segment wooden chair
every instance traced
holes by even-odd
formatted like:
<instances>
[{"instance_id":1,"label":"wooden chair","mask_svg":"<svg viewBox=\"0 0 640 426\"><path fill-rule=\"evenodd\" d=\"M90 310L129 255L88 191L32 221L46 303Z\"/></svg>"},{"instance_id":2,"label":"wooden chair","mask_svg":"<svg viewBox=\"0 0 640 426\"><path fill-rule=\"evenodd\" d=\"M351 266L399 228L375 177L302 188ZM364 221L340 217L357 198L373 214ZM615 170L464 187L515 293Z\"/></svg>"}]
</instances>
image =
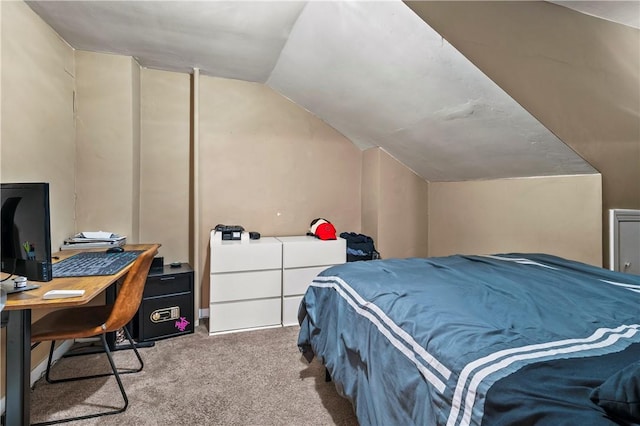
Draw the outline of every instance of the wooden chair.
<instances>
[{"instance_id":1,"label":"wooden chair","mask_svg":"<svg viewBox=\"0 0 640 426\"><path fill-rule=\"evenodd\" d=\"M134 372L141 371L144 365L133 340L126 326L131 320L139 308L141 302L145 284L152 260L157 251L155 247L140 254L131 267L118 291L116 298L113 304L99 306L90 306L64 309L53 312L45 316L32 325L31 342L51 341L51 347L47 365L46 380L50 383L55 383L81 380L114 375L124 401L124 406L115 410L102 412L40 423L38 425L47 425L120 413L125 411L128 406L128 399L117 369L115 365L106 338L106 333L113 332L123 329L126 336L140 364L139 368L127 372ZM50 379L50 369L54 351L55 341L99 336L113 372L95 375L55 379Z\"/></svg>"}]
</instances>

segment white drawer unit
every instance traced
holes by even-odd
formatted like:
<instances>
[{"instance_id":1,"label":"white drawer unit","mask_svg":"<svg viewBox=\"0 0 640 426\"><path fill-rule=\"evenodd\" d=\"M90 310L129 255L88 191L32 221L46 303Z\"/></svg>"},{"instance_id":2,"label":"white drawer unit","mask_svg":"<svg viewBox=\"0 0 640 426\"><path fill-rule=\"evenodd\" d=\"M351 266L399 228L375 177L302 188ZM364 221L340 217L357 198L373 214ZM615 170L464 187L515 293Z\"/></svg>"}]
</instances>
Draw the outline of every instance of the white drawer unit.
<instances>
[{"instance_id":1,"label":"white drawer unit","mask_svg":"<svg viewBox=\"0 0 640 426\"><path fill-rule=\"evenodd\" d=\"M211 236L209 333L214 334L251 329L277 326L281 326L282 268L282 243L274 237L266 237L256 240L225 240L215 239L213 230Z\"/></svg>"},{"instance_id":2,"label":"white drawer unit","mask_svg":"<svg viewBox=\"0 0 640 426\"><path fill-rule=\"evenodd\" d=\"M281 319L280 302L280 298L275 298L251 300L223 303L212 303L210 306L210 335L224 333L234 331L243 331L260 328L275 327L279 327Z\"/></svg>"},{"instance_id":3,"label":"white drawer unit","mask_svg":"<svg viewBox=\"0 0 640 426\"><path fill-rule=\"evenodd\" d=\"M283 295L301 295L305 293L309 284L318 274L326 269L328 265L305 267L283 269L282 280L282 287Z\"/></svg>"},{"instance_id":4,"label":"white drawer unit","mask_svg":"<svg viewBox=\"0 0 640 426\"><path fill-rule=\"evenodd\" d=\"M282 242L282 263L283 267L282 280L282 324L286 326L298 324L297 316L299 304L308 286L319 273L333 265L345 263L346 259L346 240L339 238L335 240L320 240L311 236L290 236L288 237L276 237Z\"/></svg>"},{"instance_id":5,"label":"white drawer unit","mask_svg":"<svg viewBox=\"0 0 640 426\"><path fill-rule=\"evenodd\" d=\"M214 242L211 247L211 274L219 273L276 269L281 269L282 265L282 261L281 244L279 240L273 237L264 237L257 240L248 240L244 241L236 240L229 240Z\"/></svg>"},{"instance_id":6,"label":"white drawer unit","mask_svg":"<svg viewBox=\"0 0 640 426\"><path fill-rule=\"evenodd\" d=\"M211 298L217 302L237 301L251 299L260 299L274 297L279 297L281 293L281 269L273 270L248 271L223 273L214 275L216 281L214 286L211 289Z\"/></svg>"}]
</instances>

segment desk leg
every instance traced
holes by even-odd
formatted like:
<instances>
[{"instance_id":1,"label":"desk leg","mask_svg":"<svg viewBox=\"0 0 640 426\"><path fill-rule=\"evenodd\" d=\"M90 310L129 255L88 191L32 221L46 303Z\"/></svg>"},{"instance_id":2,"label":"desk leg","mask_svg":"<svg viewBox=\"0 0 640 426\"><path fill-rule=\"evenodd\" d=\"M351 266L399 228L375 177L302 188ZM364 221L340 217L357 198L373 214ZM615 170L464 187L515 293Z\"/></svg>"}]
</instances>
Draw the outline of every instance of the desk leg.
<instances>
[{"instance_id":1,"label":"desk leg","mask_svg":"<svg viewBox=\"0 0 640 426\"><path fill-rule=\"evenodd\" d=\"M31 350L30 346L31 324L31 309L9 311L9 317L7 328L6 383L6 404L5 425L30 425L30 378Z\"/></svg>"},{"instance_id":2,"label":"desk leg","mask_svg":"<svg viewBox=\"0 0 640 426\"><path fill-rule=\"evenodd\" d=\"M107 304L111 304L115 302L119 286L121 284L121 280L108 287L105 291L105 300ZM111 333L106 333L105 337L110 351L115 350L116 346L116 332L109 332Z\"/></svg>"}]
</instances>

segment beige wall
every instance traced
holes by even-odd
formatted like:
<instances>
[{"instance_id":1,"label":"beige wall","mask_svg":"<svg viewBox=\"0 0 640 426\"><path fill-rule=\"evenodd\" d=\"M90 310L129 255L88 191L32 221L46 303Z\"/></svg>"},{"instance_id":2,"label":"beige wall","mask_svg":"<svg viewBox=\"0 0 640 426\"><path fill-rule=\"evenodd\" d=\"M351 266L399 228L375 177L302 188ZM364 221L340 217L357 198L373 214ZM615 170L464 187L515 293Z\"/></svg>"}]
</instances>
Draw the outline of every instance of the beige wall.
<instances>
[{"instance_id":1,"label":"beige wall","mask_svg":"<svg viewBox=\"0 0 640 426\"><path fill-rule=\"evenodd\" d=\"M131 77L131 96L130 100L131 122L131 197L131 231L129 234L128 242L141 242L140 237L140 214L141 192L140 184L141 174L141 104L141 69L138 63L131 57L129 62Z\"/></svg>"},{"instance_id":2,"label":"beige wall","mask_svg":"<svg viewBox=\"0 0 640 426\"><path fill-rule=\"evenodd\" d=\"M443 256L453 254L482 254L516 252L543 252L599 266L602 262L601 237L601 176L597 175L544 177L482 181L429 183L429 256Z\"/></svg>"},{"instance_id":3,"label":"beige wall","mask_svg":"<svg viewBox=\"0 0 640 426\"><path fill-rule=\"evenodd\" d=\"M74 63L73 50L65 43L22 2L2 2L2 81L1 178L2 182L45 181L50 183L52 244L56 248L74 229L75 140L73 108L74 86Z\"/></svg>"},{"instance_id":4,"label":"beige wall","mask_svg":"<svg viewBox=\"0 0 640 426\"><path fill-rule=\"evenodd\" d=\"M251 231L258 231L264 236L304 235L314 217L324 217L333 223L339 232L360 230L360 196L361 153L351 142L317 118L264 85L204 76L200 78L199 107L199 173L201 227L197 230L200 247L200 269L203 273L202 306L208 305L208 254L209 232L217 224L239 224Z\"/></svg>"},{"instance_id":5,"label":"beige wall","mask_svg":"<svg viewBox=\"0 0 640 426\"><path fill-rule=\"evenodd\" d=\"M167 264L176 261L189 262L189 222L190 218L189 209L190 124L190 78L189 74L143 69L141 75L141 174L140 197L140 242L156 242L162 244L159 253Z\"/></svg>"},{"instance_id":6,"label":"beige wall","mask_svg":"<svg viewBox=\"0 0 640 426\"><path fill-rule=\"evenodd\" d=\"M106 230L126 235L129 242L157 242L161 244L160 255L165 256L165 262L180 261L188 262L189 237L188 232L189 215L190 117L190 76L185 74L143 69L130 57L81 51L77 51L77 128L78 172L77 230Z\"/></svg>"},{"instance_id":7,"label":"beige wall","mask_svg":"<svg viewBox=\"0 0 640 426\"><path fill-rule=\"evenodd\" d=\"M382 149L372 148L363 152L362 215L363 233L373 238L377 249L383 258L425 257L428 253L428 183Z\"/></svg>"},{"instance_id":8,"label":"beige wall","mask_svg":"<svg viewBox=\"0 0 640 426\"><path fill-rule=\"evenodd\" d=\"M603 234L605 263L608 263L608 208L639 209L640 203L640 30L583 14L543 1L521 2L517 1L441 2L406 1L423 19L562 140L601 173L603 182Z\"/></svg>"},{"instance_id":9,"label":"beige wall","mask_svg":"<svg viewBox=\"0 0 640 426\"><path fill-rule=\"evenodd\" d=\"M4 2L0 3L1 17L1 97L0 178L1 182L45 181L50 183L52 245L55 250L74 229L75 133L73 111L74 81L74 61L73 50L64 42L23 2ZM0 362L0 395L4 396L4 370L5 337L3 328L1 333ZM36 365L43 360L49 349L44 345L35 350L32 357L32 365Z\"/></svg>"},{"instance_id":10,"label":"beige wall","mask_svg":"<svg viewBox=\"0 0 640 426\"><path fill-rule=\"evenodd\" d=\"M362 187L361 192L362 228L362 233L373 238L376 245L376 249L382 253L383 251L379 243L378 235L380 204L380 193L379 189L381 177L380 162L380 158L383 152L380 148L371 148L362 152Z\"/></svg>"},{"instance_id":11,"label":"beige wall","mask_svg":"<svg viewBox=\"0 0 640 426\"><path fill-rule=\"evenodd\" d=\"M138 209L140 173L139 150L139 124L135 122L139 114L139 67L132 57L76 51L76 108L77 178L76 182L77 202L76 206L77 228L79 232L99 230L114 232L128 237L128 242L138 242Z\"/></svg>"}]
</instances>

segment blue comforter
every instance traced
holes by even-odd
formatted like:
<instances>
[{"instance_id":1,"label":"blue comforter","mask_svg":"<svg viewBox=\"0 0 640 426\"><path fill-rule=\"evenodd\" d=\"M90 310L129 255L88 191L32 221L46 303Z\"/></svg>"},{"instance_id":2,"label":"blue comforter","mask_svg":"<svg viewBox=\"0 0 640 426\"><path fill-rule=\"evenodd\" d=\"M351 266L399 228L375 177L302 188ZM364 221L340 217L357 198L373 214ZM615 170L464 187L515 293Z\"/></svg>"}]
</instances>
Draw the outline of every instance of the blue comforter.
<instances>
[{"instance_id":1,"label":"blue comforter","mask_svg":"<svg viewBox=\"0 0 640 426\"><path fill-rule=\"evenodd\" d=\"M640 359L640 276L614 272L553 256L540 254L505 254L490 256L453 256L438 258L397 259L348 263L327 269L314 280L301 302L299 318L301 326L298 345L308 359L318 356L328 369L340 393L352 401L359 423L377 425L490 425L565 424L578 425L624 423L590 399L591 393L611 375Z\"/></svg>"}]
</instances>

